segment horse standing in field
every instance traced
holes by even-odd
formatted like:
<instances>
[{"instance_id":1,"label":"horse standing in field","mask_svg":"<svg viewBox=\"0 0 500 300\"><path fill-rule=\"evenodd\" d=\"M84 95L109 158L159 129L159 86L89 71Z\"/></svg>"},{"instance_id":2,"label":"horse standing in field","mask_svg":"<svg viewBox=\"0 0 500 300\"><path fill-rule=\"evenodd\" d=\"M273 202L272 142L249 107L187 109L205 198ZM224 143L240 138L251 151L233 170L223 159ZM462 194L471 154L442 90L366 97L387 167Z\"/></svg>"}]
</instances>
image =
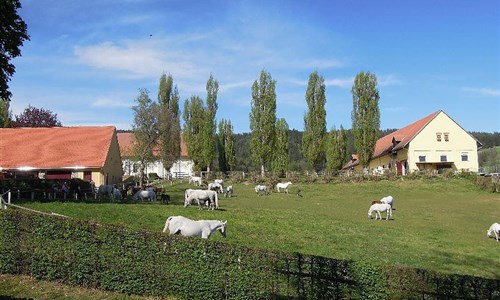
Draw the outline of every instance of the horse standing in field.
<instances>
[{"instance_id":1,"label":"horse standing in field","mask_svg":"<svg viewBox=\"0 0 500 300\"><path fill-rule=\"evenodd\" d=\"M218 193L222 193L223 191L223 187L220 183L214 182L213 183L209 183L208 185L208 189L211 190L216 191Z\"/></svg>"},{"instance_id":2,"label":"horse standing in field","mask_svg":"<svg viewBox=\"0 0 500 300\"><path fill-rule=\"evenodd\" d=\"M494 233L495 237L497 242L499 242L500 228L500 224L498 223L493 223L490 227L487 232L487 236L490 237L492 237L492 233Z\"/></svg>"},{"instance_id":3,"label":"horse standing in field","mask_svg":"<svg viewBox=\"0 0 500 300\"><path fill-rule=\"evenodd\" d=\"M156 194L151 188L150 190L146 189L147 190L141 190L136 192L133 197L133 200L138 201L139 199L142 201L145 199L150 199L151 202L156 202Z\"/></svg>"},{"instance_id":4,"label":"horse standing in field","mask_svg":"<svg viewBox=\"0 0 500 300\"><path fill-rule=\"evenodd\" d=\"M202 182L202 178L198 176L191 176L189 179L189 184L193 184L197 186L201 186Z\"/></svg>"},{"instance_id":5,"label":"horse standing in field","mask_svg":"<svg viewBox=\"0 0 500 300\"><path fill-rule=\"evenodd\" d=\"M209 190L191 190L189 189L185 191L185 198L184 207L186 207L190 205L195 201L197 202L199 209L203 209L201 205L200 200L204 202L208 201L209 203L209 210L219 209L217 192Z\"/></svg>"},{"instance_id":6,"label":"horse standing in field","mask_svg":"<svg viewBox=\"0 0 500 300\"><path fill-rule=\"evenodd\" d=\"M276 186L277 192L280 193L282 188L288 195L288 187L293 183L289 181L290 182L282 183L277 183Z\"/></svg>"},{"instance_id":7,"label":"horse standing in field","mask_svg":"<svg viewBox=\"0 0 500 300\"><path fill-rule=\"evenodd\" d=\"M269 195L270 192L268 187L264 185L257 185L256 187L255 185L255 190L256 194L260 196L262 192L263 193L266 195Z\"/></svg>"},{"instance_id":8,"label":"horse standing in field","mask_svg":"<svg viewBox=\"0 0 500 300\"><path fill-rule=\"evenodd\" d=\"M377 203L371 205L368 212L368 218L370 219L372 218L372 214L374 211L376 215L375 220L379 218L382 220L381 213L382 212L386 212L387 214L386 220L389 220L390 217L392 217L392 209L390 205L385 203L380 203L382 204Z\"/></svg>"},{"instance_id":9,"label":"horse standing in field","mask_svg":"<svg viewBox=\"0 0 500 300\"><path fill-rule=\"evenodd\" d=\"M233 191L233 187L231 184L229 187L228 185L225 193L225 197L232 197Z\"/></svg>"},{"instance_id":10,"label":"horse standing in field","mask_svg":"<svg viewBox=\"0 0 500 300\"><path fill-rule=\"evenodd\" d=\"M186 218L182 216L171 216L166 220L164 228L163 233L169 232L169 234L180 234L184 236L195 237L200 237L206 239L210 237L215 231L220 231L223 237L226 238L226 227L227 221L211 220L200 220L196 221Z\"/></svg>"},{"instance_id":11,"label":"horse standing in field","mask_svg":"<svg viewBox=\"0 0 500 300\"><path fill-rule=\"evenodd\" d=\"M113 185L100 185L97 190L96 199L101 199L101 197L105 196L109 197L110 200L121 200L122 198L120 190L119 190Z\"/></svg>"}]
</instances>

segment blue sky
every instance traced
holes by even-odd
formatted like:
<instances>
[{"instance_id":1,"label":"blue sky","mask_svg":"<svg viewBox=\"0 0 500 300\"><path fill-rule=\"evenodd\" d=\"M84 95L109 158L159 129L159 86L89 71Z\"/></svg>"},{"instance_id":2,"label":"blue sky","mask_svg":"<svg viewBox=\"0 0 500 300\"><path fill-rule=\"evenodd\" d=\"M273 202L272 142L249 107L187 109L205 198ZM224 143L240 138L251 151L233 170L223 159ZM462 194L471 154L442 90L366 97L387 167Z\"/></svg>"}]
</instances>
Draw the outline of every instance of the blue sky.
<instances>
[{"instance_id":1,"label":"blue sky","mask_svg":"<svg viewBox=\"0 0 500 300\"><path fill-rule=\"evenodd\" d=\"M64 126L95 125L113 125L120 129L130 129L133 122L132 108L141 88L147 88L153 101L157 99L158 81L162 73L171 74L179 90L182 108L184 100L194 95L206 98L206 83L211 73L219 83L217 119L231 120L235 132L249 132L249 114L251 106L251 86L264 68L276 80L277 118L285 118L290 128L303 130L303 117L307 110L305 95L309 76L314 70L324 77L326 88L327 128L351 128L352 95L351 90L353 79L359 71L370 71L377 75L380 94L381 129L402 127L440 109L444 111L468 131L500 132L500 0L456 1L320 1L126 0L73 1L47 0L21 0L23 7L19 12L26 23L31 39L22 47L22 56L13 60L17 70L10 84L13 95L11 106L14 114L18 114L29 105L54 111Z\"/></svg>"}]
</instances>

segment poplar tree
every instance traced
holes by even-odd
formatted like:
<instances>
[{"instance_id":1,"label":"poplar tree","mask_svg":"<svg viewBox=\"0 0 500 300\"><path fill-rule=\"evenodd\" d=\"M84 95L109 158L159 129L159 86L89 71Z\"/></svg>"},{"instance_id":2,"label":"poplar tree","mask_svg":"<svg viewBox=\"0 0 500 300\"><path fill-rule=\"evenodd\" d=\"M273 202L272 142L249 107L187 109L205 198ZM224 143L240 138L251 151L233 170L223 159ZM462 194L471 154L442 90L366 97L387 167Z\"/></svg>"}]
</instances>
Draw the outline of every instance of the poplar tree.
<instances>
[{"instance_id":1,"label":"poplar tree","mask_svg":"<svg viewBox=\"0 0 500 300\"><path fill-rule=\"evenodd\" d=\"M352 116L352 130L354 138L354 143L358 157L359 162L362 167L367 167L373 154L375 145L379 135L380 125L379 98L379 92L377 88L377 79L375 74L368 72L361 72L356 75L352 89L353 105Z\"/></svg>"},{"instance_id":2,"label":"poplar tree","mask_svg":"<svg viewBox=\"0 0 500 300\"><path fill-rule=\"evenodd\" d=\"M330 131L328 137L327 158L327 169L330 171L336 171L341 170L343 166L347 160L347 146L348 142L347 138L347 134L343 127L341 126L339 131L334 128Z\"/></svg>"},{"instance_id":3,"label":"poplar tree","mask_svg":"<svg viewBox=\"0 0 500 300\"><path fill-rule=\"evenodd\" d=\"M273 156L272 168L274 172L277 172L281 177L288 169L289 155L288 133L289 129L288 124L284 118L279 118L276 123L276 131L275 150Z\"/></svg>"},{"instance_id":4,"label":"poplar tree","mask_svg":"<svg viewBox=\"0 0 500 300\"><path fill-rule=\"evenodd\" d=\"M274 149L276 114L276 98L275 87L276 83L268 72L262 69L259 80L254 82L252 86L252 99L250 117L250 122L251 138L250 145L252 157L261 167L261 176L265 177L265 167L271 160Z\"/></svg>"},{"instance_id":5,"label":"poplar tree","mask_svg":"<svg viewBox=\"0 0 500 300\"><path fill-rule=\"evenodd\" d=\"M218 138L219 170L225 173L229 171L234 170L236 163L235 149L234 140L233 128L231 122L228 120L223 119L219 122L218 127L219 131Z\"/></svg>"},{"instance_id":6,"label":"poplar tree","mask_svg":"<svg viewBox=\"0 0 500 300\"><path fill-rule=\"evenodd\" d=\"M173 79L171 75L162 74L159 82L158 101L160 105L159 125L160 135L159 139L160 147L160 158L165 169L169 171L173 164L180 157L180 133L179 106L179 96L177 86L173 86Z\"/></svg>"},{"instance_id":7,"label":"poplar tree","mask_svg":"<svg viewBox=\"0 0 500 300\"><path fill-rule=\"evenodd\" d=\"M1 99L0 100L0 128L9 128L12 126L11 123L11 117L10 106L9 101L5 101Z\"/></svg>"},{"instance_id":8,"label":"poplar tree","mask_svg":"<svg viewBox=\"0 0 500 300\"><path fill-rule=\"evenodd\" d=\"M190 100L186 99L184 103L183 117L184 123L182 134L189 154L194 163L194 170L200 171L204 167L203 162L202 149L203 151L203 125L205 112L202 99L198 96L191 96Z\"/></svg>"},{"instance_id":9,"label":"poplar tree","mask_svg":"<svg viewBox=\"0 0 500 300\"><path fill-rule=\"evenodd\" d=\"M306 94L306 100L308 107L308 111L304 117L304 131L302 139L302 152L310 167L314 168L315 171L319 171L324 165L326 159L325 146L327 133L326 126L326 113L325 106L326 100L324 79L316 72L312 72L309 78Z\"/></svg>"},{"instance_id":10,"label":"poplar tree","mask_svg":"<svg viewBox=\"0 0 500 300\"><path fill-rule=\"evenodd\" d=\"M203 137L202 160L207 169L207 172L210 172L210 168L212 163L216 156L216 131L217 127L215 118L218 107L217 101L218 87L218 81L213 78L212 73L207 82L206 87L207 95L205 113L203 120Z\"/></svg>"},{"instance_id":11,"label":"poplar tree","mask_svg":"<svg viewBox=\"0 0 500 300\"><path fill-rule=\"evenodd\" d=\"M159 137L159 125L158 121L159 111L159 105L151 100L149 96L149 91L146 89L139 89L140 93L134 102L138 103L132 107L134 114L134 123L131 125L135 140L133 151L135 155L139 160L140 166L140 187L143 188L145 180L145 171L147 163L148 163L154 160L153 150L157 145Z\"/></svg>"}]
</instances>

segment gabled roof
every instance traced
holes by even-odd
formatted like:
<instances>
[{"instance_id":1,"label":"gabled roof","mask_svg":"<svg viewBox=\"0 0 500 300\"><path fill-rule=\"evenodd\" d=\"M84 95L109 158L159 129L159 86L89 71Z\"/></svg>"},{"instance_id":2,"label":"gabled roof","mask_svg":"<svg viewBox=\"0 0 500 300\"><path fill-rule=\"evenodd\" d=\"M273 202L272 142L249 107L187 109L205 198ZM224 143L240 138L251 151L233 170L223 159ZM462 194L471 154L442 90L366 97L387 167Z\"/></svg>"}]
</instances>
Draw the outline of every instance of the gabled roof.
<instances>
[{"instance_id":1,"label":"gabled roof","mask_svg":"<svg viewBox=\"0 0 500 300\"><path fill-rule=\"evenodd\" d=\"M66 168L71 169L77 167L97 168L103 167L107 157L115 130L115 126L92 126L88 127L62 127L40 128L4 128L0 129L0 169L13 169L24 167L39 169L55 169Z\"/></svg>"},{"instance_id":2,"label":"gabled roof","mask_svg":"<svg viewBox=\"0 0 500 300\"><path fill-rule=\"evenodd\" d=\"M377 140L372 158L376 158L382 156L386 154L390 151L396 151L404 148L419 133L440 113L443 111L439 110L411 124L404 127Z\"/></svg>"},{"instance_id":3,"label":"gabled roof","mask_svg":"<svg viewBox=\"0 0 500 300\"><path fill-rule=\"evenodd\" d=\"M121 133L117 133L120 150L122 157L132 157L134 156L133 151L133 144L135 140L134 134L130 132L119 132ZM188 154L186 145L183 139L182 134L180 140L181 146L181 152L180 154L182 158L184 158L188 157ZM154 156L159 156L160 152L160 151L159 147L154 147L153 152Z\"/></svg>"}]
</instances>

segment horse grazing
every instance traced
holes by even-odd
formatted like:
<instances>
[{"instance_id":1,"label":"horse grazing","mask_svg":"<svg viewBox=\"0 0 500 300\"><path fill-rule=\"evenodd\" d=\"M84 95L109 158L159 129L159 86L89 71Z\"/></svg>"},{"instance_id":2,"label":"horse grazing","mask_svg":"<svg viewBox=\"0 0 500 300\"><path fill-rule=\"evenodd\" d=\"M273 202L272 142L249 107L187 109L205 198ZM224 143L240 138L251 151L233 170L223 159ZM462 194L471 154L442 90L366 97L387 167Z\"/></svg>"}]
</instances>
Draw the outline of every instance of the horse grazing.
<instances>
[{"instance_id":1,"label":"horse grazing","mask_svg":"<svg viewBox=\"0 0 500 300\"><path fill-rule=\"evenodd\" d=\"M375 220L379 218L382 220L381 213L382 212L386 212L387 214L386 220L389 220L390 217L392 217L392 209L390 205L385 203L381 203L383 204L372 204L369 209L368 214L368 218L371 219L372 217L372 212L375 212L376 215Z\"/></svg>"},{"instance_id":2,"label":"horse grazing","mask_svg":"<svg viewBox=\"0 0 500 300\"><path fill-rule=\"evenodd\" d=\"M198 176L191 176L189 179L189 184L193 184L197 186L201 186L202 182L202 178Z\"/></svg>"},{"instance_id":3,"label":"horse grazing","mask_svg":"<svg viewBox=\"0 0 500 300\"><path fill-rule=\"evenodd\" d=\"M191 190L189 189L185 191L185 198L184 207L186 207L190 205L195 201L197 202L199 209L203 209L200 203L200 199L204 202L208 201L209 206L209 210L219 209L217 192L209 190Z\"/></svg>"},{"instance_id":4,"label":"horse grazing","mask_svg":"<svg viewBox=\"0 0 500 300\"><path fill-rule=\"evenodd\" d=\"M212 182L214 183L210 183L209 182L207 190L208 189L209 190L216 191L217 193L221 193L223 192L223 188L221 184L216 182Z\"/></svg>"},{"instance_id":5,"label":"horse grazing","mask_svg":"<svg viewBox=\"0 0 500 300\"><path fill-rule=\"evenodd\" d=\"M276 186L277 192L280 193L282 188L283 190L284 188L284 190L288 195L288 187L293 183L289 181L290 182L282 183L277 183Z\"/></svg>"},{"instance_id":6,"label":"horse grazing","mask_svg":"<svg viewBox=\"0 0 500 300\"><path fill-rule=\"evenodd\" d=\"M257 195L261 195L261 193L264 193L265 195L269 195L270 192L268 187L264 185L258 185L255 187L255 191Z\"/></svg>"},{"instance_id":7,"label":"horse grazing","mask_svg":"<svg viewBox=\"0 0 500 300\"><path fill-rule=\"evenodd\" d=\"M393 204L393 200L394 200L392 196L385 196L387 197L383 197L380 201L382 203L389 204L394 211Z\"/></svg>"},{"instance_id":8,"label":"horse grazing","mask_svg":"<svg viewBox=\"0 0 500 300\"><path fill-rule=\"evenodd\" d=\"M217 183L221 185L222 186L224 186L224 180L222 179L216 179L215 178L214 183Z\"/></svg>"},{"instance_id":9,"label":"horse grazing","mask_svg":"<svg viewBox=\"0 0 500 300\"><path fill-rule=\"evenodd\" d=\"M232 197L233 191L233 186L231 185L229 186L227 186L225 194L225 197Z\"/></svg>"},{"instance_id":10,"label":"horse grazing","mask_svg":"<svg viewBox=\"0 0 500 300\"><path fill-rule=\"evenodd\" d=\"M133 197L134 200L137 201L140 199L142 201L145 199L150 199L152 203L153 202L156 202L156 193L150 189L151 190L145 189L147 190L141 190L136 192Z\"/></svg>"},{"instance_id":11,"label":"horse grazing","mask_svg":"<svg viewBox=\"0 0 500 300\"><path fill-rule=\"evenodd\" d=\"M495 235L496 241L499 242L500 228L500 224L498 223L493 223L490 227L487 232L487 236L490 237L492 237L492 233L496 234Z\"/></svg>"},{"instance_id":12,"label":"horse grazing","mask_svg":"<svg viewBox=\"0 0 500 300\"><path fill-rule=\"evenodd\" d=\"M199 220L197 221L186 218L182 216L172 216L167 218L163 231L163 233L169 232L169 234L180 234L184 236L195 237L200 237L206 239L210 237L215 231L220 231L223 237L226 238L226 227L227 221L211 220Z\"/></svg>"}]
</instances>

